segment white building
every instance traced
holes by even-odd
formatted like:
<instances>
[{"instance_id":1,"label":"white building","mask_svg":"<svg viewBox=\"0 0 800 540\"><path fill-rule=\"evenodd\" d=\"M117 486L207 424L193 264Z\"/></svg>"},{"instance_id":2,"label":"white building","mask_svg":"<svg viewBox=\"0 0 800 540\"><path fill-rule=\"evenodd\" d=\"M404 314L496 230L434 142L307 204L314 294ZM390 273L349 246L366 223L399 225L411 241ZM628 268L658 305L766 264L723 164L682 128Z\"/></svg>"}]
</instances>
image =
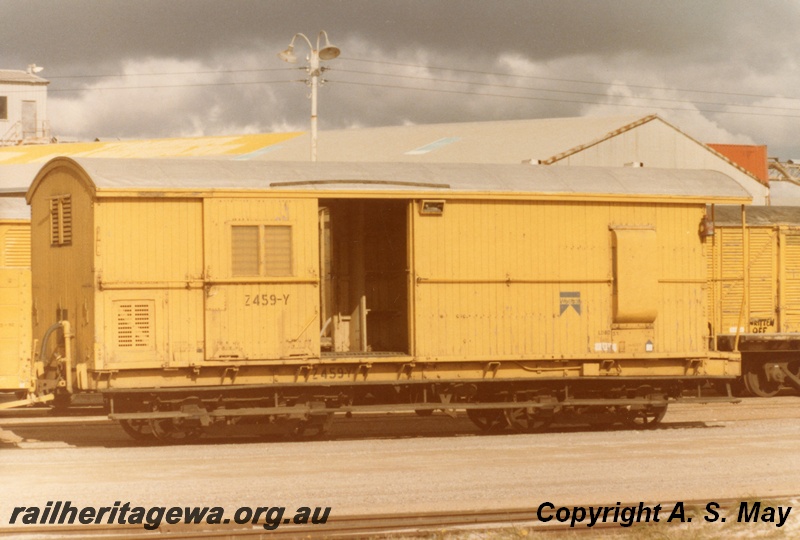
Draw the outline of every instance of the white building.
<instances>
[{"instance_id":1,"label":"white building","mask_svg":"<svg viewBox=\"0 0 800 540\"><path fill-rule=\"evenodd\" d=\"M31 64L26 71L18 70L0 70L0 146L27 144L33 144L49 142L50 136L49 124L47 118L47 86L50 82L34 74L42 69Z\"/></svg>"}]
</instances>

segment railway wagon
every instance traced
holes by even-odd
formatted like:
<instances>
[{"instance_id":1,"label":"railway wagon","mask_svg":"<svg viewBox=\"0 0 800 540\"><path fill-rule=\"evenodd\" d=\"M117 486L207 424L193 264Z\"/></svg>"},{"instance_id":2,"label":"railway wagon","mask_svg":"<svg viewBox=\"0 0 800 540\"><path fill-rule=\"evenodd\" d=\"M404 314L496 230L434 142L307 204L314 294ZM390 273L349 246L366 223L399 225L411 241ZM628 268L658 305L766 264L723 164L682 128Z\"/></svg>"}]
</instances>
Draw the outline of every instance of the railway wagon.
<instances>
[{"instance_id":1,"label":"railway wagon","mask_svg":"<svg viewBox=\"0 0 800 540\"><path fill-rule=\"evenodd\" d=\"M748 207L714 206L713 211L714 235L710 241L709 282L711 331L717 348L724 351L739 350L742 356L742 382L745 390L752 395L770 397L787 387L800 392L800 207Z\"/></svg>"},{"instance_id":2,"label":"railway wagon","mask_svg":"<svg viewBox=\"0 0 800 540\"><path fill-rule=\"evenodd\" d=\"M30 218L29 209L21 196L16 198L0 198L0 393L5 397L22 399L35 389L32 367L31 304L30 235Z\"/></svg>"},{"instance_id":3,"label":"railway wagon","mask_svg":"<svg viewBox=\"0 0 800 540\"><path fill-rule=\"evenodd\" d=\"M727 381L741 374L738 354L708 350L705 239L700 232L707 203L744 204L749 198L727 175L708 171L508 165L242 162L238 161L58 159L45 164L26 195L32 211L33 331L43 372L37 391L67 397L84 392L102 392L109 412L132 436L169 440L191 437L219 425L281 425L294 432L318 430L333 412L462 409L483 429L536 430L561 414L586 414L643 423L659 421L671 399L709 380Z\"/></svg>"}]
</instances>

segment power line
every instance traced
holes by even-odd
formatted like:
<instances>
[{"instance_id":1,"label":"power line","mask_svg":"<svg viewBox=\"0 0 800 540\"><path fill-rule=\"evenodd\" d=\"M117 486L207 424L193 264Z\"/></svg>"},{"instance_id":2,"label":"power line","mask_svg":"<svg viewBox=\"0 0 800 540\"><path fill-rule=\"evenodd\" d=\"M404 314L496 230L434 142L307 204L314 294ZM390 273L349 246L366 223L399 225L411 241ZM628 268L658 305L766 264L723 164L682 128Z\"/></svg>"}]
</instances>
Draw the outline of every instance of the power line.
<instances>
[{"instance_id":1,"label":"power line","mask_svg":"<svg viewBox=\"0 0 800 540\"><path fill-rule=\"evenodd\" d=\"M573 79L557 78L494 72L422 65L397 62L360 59L341 56L339 59L368 63L425 69L438 70L482 75L551 81L610 86L619 86L619 83ZM713 94L768 99L800 100L800 97L791 97L771 95L729 92L714 90L705 90L639 85L625 83L626 87L644 89Z\"/></svg>"},{"instance_id":2,"label":"power line","mask_svg":"<svg viewBox=\"0 0 800 540\"><path fill-rule=\"evenodd\" d=\"M117 90L161 89L168 88L202 87L221 86L257 85L268 84L275 84L297 82L304 82L301 80L276 80L274 81L259 81L237 82L196 83L177 84L167 85L128 86L107 87L72 88L60 89L51 89L47 92L81 92L94 91Z\"/></svg>"},{"instance_id":3,"label":"power line","mask_svg":"<svg viewBox=\"0 0 800 540\"><path fill-rule=\"evenodd\" d=\"M556 93L604 97L615 97L603 93L562 90L499 84L449 79L443 79L409 75L398 75L355 70L345 70L337 69L336 72L373 75L385 77L403 78L408 79L455 84L465 84L476 86L511 89ZM732 103L711 102L671 98L664 98L641 96L620 96L618 97L633 99L643 99L653 101L718 106L725 106L781 110L789 110L800 111L800 108L771 106L763 105L752 105Z\"/></svg>"},{"instance_id":4,"label":"power line","mask_svg":"<svg viewBox=\"0 0 800 540\"><path fill-rule=\"evenodd\" d=\"M461 84L479 87L539 92L613 99L645 100L651 102L689 104L702 106L787 111L800 111L800 108L704 101L685 99L638 96L616 96L595 92L520 86L516 85L431 77L427 76L395 74L358 70L336 69L337 72L359 75L389 77L447 84ZM569 103L592 104L645 108L659 107L668 110L691 110L719 114L734 114L766 116L798 117L793 115L775 114L764 112L672 107L660 105L640 105L558 98L526 96L436 88L423 88L400 85L377 84L340 80L335 83L403 90L422 91L478 96ZM438 70L476 75L599 85L614 87L621 84L584 80L556 78L420 65L407 63L341 57L342 59L358 62L432 70ZM267 84L281 84L301 81L287 80L265 81L183 83L156 85L135 85L71 88L49 88L49 92L59 93L74 92L131 90L202 87L258 85ZM189 76L214 74L256 73L302 69L304 68L281 67L252 69L189 71L127 74L79 75L55 76L50 79L115 78L150 76ZM753 94L660 87L626 84L628 88L702 93L744 97L796 100L800 98L790 98Z\"/></svg>"},{"instance_id":5,"label":"power line","mask_svg":"<svg viewBox=\"0 0 800 540\"><path fill-rule=\"evenodd\" d=\"M395 89L435 92L442 93L504 98L535 101L540 101L597 105L605 105L619 107L628 107L648 109L652 110L653 106L581 100L577 100L524 96L518 96L506 94L480 93L465 91L392 85L372 83L363 83L348 81L329 81L339 84ZM800 118L800 115L791 115L751 112L739 111L710 110L706 109L678 107L670 107L660 106L661 109L668 110L722 114L732 114L789 118ZM604 96L610 99L614 96Z\"/></svg>"},{"instance_id":6,"label":"power line","mask_svg":"<svg viewBox=\"0 0 800 540\"><path fill-rule=\"evenodd\" d=\"M729 92L717 90L705 90L671 87L639 85L626 83L622 85L614 82L548 77L476 70L461 69L449 67L432 66L383 60L372 60L347 57L343 57L339 59L356 62L452 72L489 76L548 81L554 82L588 84L612 87L619 86L642 89L724 95L764 99L779 99L799 101L800 97L793 97L747 93ZM255 73L294 70L303 68L283 67L279 68L266 68L187 71L173 72L133 73L66 75L48 77L49 80L91 78L115 78L154 76L178 76L216 74ZM407 75L398 75L352 70L348 70L354 73L411 78L415 77ZM543 91L593 95L589 92L584 92L550 89L534 89ZM428 78L432 81L445 81L441 79ZM473 83L472 84L487 85L490 83ZM780 107L758 106L765 108L778 108ZM690 102L690 100L675 100L677 101ZM499 87L510 87L503 85L495 85ZM650 99L667 99L665 98L646 98ZM710 102L701 102L711 104L717 104ZM337 71L349 71L340 69Z\"/></svg>"},{"instance_id":7,"label":"power line","mask_svg":"<svg viewBox=\"0 0 800 540\"><path fill-rule=\"evenodd\" d=\"M213 70L195 71L173 72L134 73L103 74L81 75L64 75L47 77L47 80L69 79L90 78L118 78L148 76L175 76L192 75L215 74L248 73L258 73L265 72L294 70L299 68L283 67L281 68L268 68L250 69L228 70Z\"/></svg>"}]
</instances>

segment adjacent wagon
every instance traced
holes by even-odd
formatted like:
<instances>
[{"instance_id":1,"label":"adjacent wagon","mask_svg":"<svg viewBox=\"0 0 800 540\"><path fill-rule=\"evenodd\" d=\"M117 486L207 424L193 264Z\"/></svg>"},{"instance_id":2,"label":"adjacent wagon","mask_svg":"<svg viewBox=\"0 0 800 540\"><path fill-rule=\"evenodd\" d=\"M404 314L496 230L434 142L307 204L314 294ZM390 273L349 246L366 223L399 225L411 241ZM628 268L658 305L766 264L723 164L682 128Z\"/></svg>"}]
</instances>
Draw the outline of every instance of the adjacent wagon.
<instances>
[{"instance_id":1,"label":"adjacent wagon","mask_svg":"<svg viewBox=\"0 0 800 540\"><path fill-rule=\"evenodd\" d=\"M740 351L742 355L742 382L748 393L769 398L788 386L800 392L800 207L750 207L745 211L740 207L718 206L713 209L714 236L710 243L709 271L710 317L713 340L719 350Z\"/></svg>"}]
</instances>

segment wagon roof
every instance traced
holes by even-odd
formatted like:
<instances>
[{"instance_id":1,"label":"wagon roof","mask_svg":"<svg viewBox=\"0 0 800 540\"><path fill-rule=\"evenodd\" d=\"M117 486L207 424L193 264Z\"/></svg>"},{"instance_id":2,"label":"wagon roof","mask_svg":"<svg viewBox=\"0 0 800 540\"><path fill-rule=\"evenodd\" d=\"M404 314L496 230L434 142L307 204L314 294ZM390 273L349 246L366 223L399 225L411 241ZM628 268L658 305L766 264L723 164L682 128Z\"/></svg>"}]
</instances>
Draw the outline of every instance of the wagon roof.
<instances>
[{"instance_id":1,"label":"wagon roof","mask_svg":"<svg viewBox=\"0 0 800 540\"><path fill-rule=\"evenodd\" d=\"M800 226L800 207L794 206L749 206L746 211L746 220L748 225L755 226L784 225ZM714 210L714 216L715 224L719 226L741 226L741 209L737 206L716 206Z\"/></svg>"},{"instance_id":2,"label":"wagon roof","mask_svg":"<svg viewBox=\"0 0 800 540\"><path fill-rule=\"evenodd\" d=\"M206 196L255 193L286 193L324 197L344 195L359 197L415 197L419 196L505 198L533 198L694 199L698 200L721 199L742 202L749 200L747 192L735 181L723 173L705 170L547 166L524 164L513 165L420 163L266 162L190 159L103 159L58 157L42 168L27 193L28 202L50 171L63 167L72 168L96 196Z\"/></svg>"}]
</instances>

